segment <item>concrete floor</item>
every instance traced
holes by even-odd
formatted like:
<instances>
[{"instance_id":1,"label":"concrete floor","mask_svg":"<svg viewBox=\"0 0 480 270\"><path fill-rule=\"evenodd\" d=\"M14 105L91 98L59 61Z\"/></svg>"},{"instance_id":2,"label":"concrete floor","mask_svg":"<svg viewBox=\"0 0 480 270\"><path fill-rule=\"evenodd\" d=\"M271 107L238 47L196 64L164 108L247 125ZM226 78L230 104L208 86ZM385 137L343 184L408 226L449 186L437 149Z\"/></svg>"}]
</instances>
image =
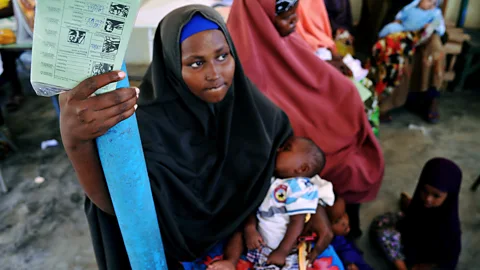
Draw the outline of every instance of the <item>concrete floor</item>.
<instances>
[{"instance_id":1,"label":"concrete floor","mask_svg":"<svg viewBox=\"0 0 480 270\"><path fill-rule=\"evenodd\" d=\"M19 112L8 115L8 122L20 151L11 155L1 163L2 173L11 192L0 195L0 270L45 269L96 269L89 233L83 211L83 193L75 178L74 173L61 147L53 148L42 151L39 146L42 141L54 138L60 140L58 124L53 108L49 99L30 96ZM445 94L441 101L442 122L437 125L428 125L414 115L402 110L393 113L394 123L382 126L381 133L381 141L385 154L387 166L383 185L376 201L363 205L361 210L363 231L367 232L369 223L375 216L384 212L397 210L397 200L401 191L412 193L423 164L431 157L442 156L455 160L462 168L464 175L461 197L460 211L463 229L463 249L459 269L480 269L480 190L475 193L469 191L469 187L480 172L480 97L478 93ZM376 269L389 269L389 266L370 245L368 237L364 236L359 241L359 245L365 252L366 259ZM426 127L426 133L408 128L409 124ZM34 184L35 176L43 176L47 180L41 184Z\"/></svg>"}]
</instances>

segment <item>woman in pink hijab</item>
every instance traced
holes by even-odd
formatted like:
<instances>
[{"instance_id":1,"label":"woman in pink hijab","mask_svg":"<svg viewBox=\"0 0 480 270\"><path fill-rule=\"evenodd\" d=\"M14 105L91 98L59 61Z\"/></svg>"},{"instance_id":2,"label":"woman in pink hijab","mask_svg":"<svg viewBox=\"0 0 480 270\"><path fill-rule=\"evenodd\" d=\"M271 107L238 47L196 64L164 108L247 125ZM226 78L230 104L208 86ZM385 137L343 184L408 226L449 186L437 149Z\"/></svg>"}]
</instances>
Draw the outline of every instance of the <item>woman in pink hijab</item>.
<instances>
[{"instance_id":1,"label":"woman in pink hijab","mask_svg":"<svg viewBox=\"0 0 480 270\"><path fill-rule=\"evenodd\" d=\"M235 0L230 13L227 25L237 49L242 64L247 75L259 88L267 96L287 113L297 136L309 137L326 152L327 164L321 176L332 182L335 190L348 204L347 210L351 220L351 236L358 236L362 233L359 228L359 204L375 199L381 184L384 171L384 161L380 146L373 133L364 111L364 107L358 92L352 82L333 67L315 56L311 48L295 31L297 19L296 10L298 4L297 0Z\"/></svg>"}]
</instances>

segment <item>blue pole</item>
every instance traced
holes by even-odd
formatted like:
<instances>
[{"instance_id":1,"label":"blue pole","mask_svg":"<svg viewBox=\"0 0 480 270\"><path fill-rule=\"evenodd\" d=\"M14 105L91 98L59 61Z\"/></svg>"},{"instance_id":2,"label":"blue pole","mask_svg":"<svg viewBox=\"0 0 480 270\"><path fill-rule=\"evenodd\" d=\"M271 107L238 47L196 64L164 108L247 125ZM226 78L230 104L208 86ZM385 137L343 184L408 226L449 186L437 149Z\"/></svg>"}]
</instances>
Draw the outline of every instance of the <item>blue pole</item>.
<instances>
[{"instance_id":1,"label":"blue pole","mask_svg":"<svg viewBox=\"0 0 480 270\"><path fill-rule=\"evenodd\" d=\"M463 27L466 19L467 14L468 0L461 0L460 8L457 23L457 27Z\"/></svg>"},{"instance_id":2,"label":"blue pole","mask_svg":"<svg viewBox=\"0 0 480 270\"><path fill-rule=\"evenodd\" d=\"M133 116L119 123L102 136L97 139L97 146L104 173L112 200L132 269L136 270L159 269L167 269L165 256L149 180L135 113ZM128 77L117 83L117 88L129 87ZM122 71L127 72L125 64L123 64Z\"/></svg>"}]
</instances>

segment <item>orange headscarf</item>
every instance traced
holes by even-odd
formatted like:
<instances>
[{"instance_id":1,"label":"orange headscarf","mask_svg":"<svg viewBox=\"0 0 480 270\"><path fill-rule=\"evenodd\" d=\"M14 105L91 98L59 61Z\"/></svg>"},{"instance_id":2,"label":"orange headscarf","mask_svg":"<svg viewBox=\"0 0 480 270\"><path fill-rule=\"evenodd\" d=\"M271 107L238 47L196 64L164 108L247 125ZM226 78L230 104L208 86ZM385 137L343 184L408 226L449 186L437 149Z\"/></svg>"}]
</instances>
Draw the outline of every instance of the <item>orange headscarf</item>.
<instances>
[{"instance_id":1,"label":"orange headscarf","mask_svg":"<svg viewBox=\"0 0 480 270\"><path fill-rule=\"evenodd\" d=\"M296 30L300 35L312 48L315 51L321 48L327 48L335 52L336 50L335 43L333 39L332 30L329 19L325 4L323 0L300 0L297 11L298 21Z\"/></svg>"}]
</instances>

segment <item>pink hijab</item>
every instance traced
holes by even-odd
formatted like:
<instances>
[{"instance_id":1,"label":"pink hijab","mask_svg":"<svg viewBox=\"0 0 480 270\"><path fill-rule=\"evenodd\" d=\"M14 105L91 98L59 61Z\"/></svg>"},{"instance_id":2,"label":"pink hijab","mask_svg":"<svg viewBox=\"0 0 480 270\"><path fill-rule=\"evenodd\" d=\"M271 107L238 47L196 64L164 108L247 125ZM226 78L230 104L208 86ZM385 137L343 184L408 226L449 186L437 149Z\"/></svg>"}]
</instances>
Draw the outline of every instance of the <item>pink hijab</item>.
<instances>
[{"instance_id":1,"label":"pink hijab","mask_svg":"<svg viewBox=\"0 0 480 270\"><path fill-rule=\"evenodd\" d=\"M332 30L325 4L323 0L301 0L299 2L297 11L298 21L296 30L298 33L310 46L315 51L321 48L327 48L335 52L336 50L336 46L333 39Z\"/></svg>"},{"instance_id":2,"label":"pink hijab","mask_svg":"<svg viewBox=\"0 0 480 270\"><path fill-rule=\"evenodd\" d=\"M309 137L327 153L327 164L321 175L331 181L337 193L349 203L359 203L373 200L378 192L384 172L384 161L379 144L366 117L364 106L356 89L352 82L329 64L319 59L305 41L295 32L286 37L281 37L273 24L275 13L275 0L234 0L227 24L246 74L259 88L267 96L288 114L296 135Z\"/></svg>"}]
</instances>

